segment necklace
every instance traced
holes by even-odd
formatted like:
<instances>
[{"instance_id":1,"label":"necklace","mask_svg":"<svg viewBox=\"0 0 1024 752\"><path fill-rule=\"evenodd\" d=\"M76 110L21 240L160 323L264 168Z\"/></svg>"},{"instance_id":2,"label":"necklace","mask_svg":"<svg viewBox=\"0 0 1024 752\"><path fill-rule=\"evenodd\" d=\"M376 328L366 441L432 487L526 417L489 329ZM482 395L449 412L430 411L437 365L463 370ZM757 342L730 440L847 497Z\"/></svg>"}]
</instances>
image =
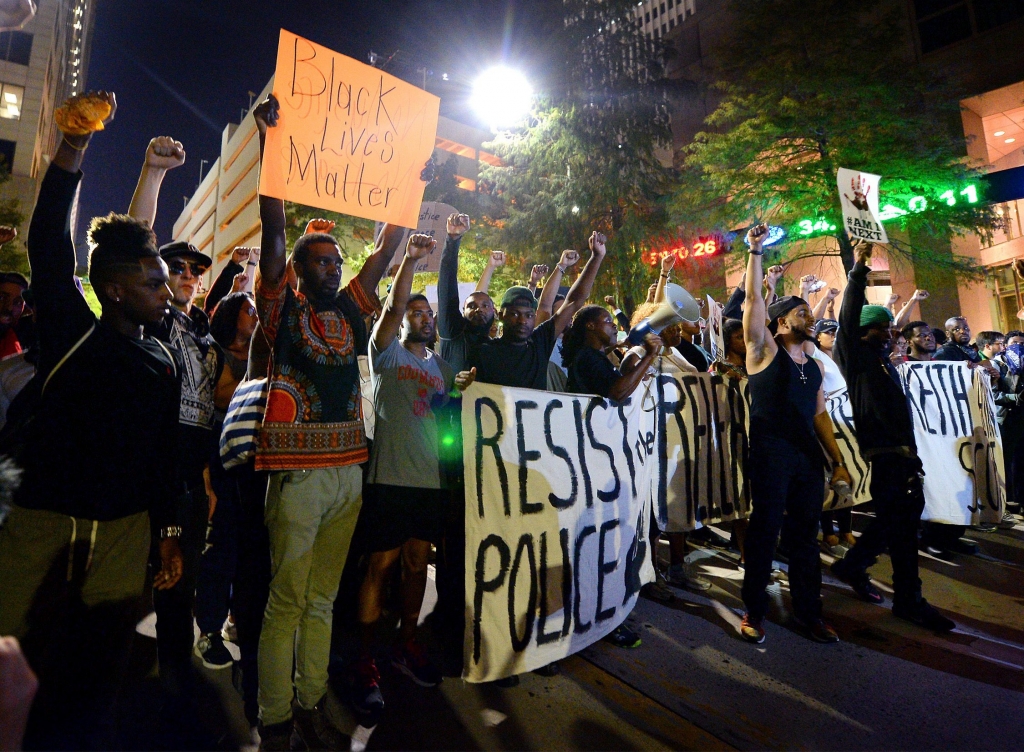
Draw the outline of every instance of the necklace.
<instances>
[{"instance_id":1,"label":"necklace","mask_svg":"<svg viewBox=\"0 0 1024 752\"><path fill-rule=\"evenodd\" d=\"M807 383L807 378L804 372L804 365L806 364L806 360L805 363L794 363L798 368L800 376L801 383Z\"/></svg>"}]
</instances>

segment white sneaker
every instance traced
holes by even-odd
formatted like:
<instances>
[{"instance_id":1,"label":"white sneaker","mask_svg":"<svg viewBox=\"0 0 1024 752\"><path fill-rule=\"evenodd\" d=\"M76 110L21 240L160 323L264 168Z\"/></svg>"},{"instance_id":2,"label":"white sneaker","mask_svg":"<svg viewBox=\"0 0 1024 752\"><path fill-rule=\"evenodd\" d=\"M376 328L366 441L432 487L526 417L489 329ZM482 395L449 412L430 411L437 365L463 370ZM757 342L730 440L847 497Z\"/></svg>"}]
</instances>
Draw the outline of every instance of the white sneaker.
<instances>
[{"instance_id":1,"label":"white sneaker","mask_svg":"<svg viewBox=\"0 0 1024 752\"><path fill-rule=\"evenodd\" d=\"M701 592L709 590L712 584L709 580L696 572L692 565L688 563L670 565L668 572L667 579L670 584L697 592Z\"/></svg>"},{"instance_id":2,"label":"white sneaker","mask_svg":"<svg viewBox=\"0 0 1024 752\"><path fill-rule=\"evenodd\" d=\"M224 641L237 642L237 627L230 617L226 618L221 630L221 636Z\"/></svg>"}]
</instances>

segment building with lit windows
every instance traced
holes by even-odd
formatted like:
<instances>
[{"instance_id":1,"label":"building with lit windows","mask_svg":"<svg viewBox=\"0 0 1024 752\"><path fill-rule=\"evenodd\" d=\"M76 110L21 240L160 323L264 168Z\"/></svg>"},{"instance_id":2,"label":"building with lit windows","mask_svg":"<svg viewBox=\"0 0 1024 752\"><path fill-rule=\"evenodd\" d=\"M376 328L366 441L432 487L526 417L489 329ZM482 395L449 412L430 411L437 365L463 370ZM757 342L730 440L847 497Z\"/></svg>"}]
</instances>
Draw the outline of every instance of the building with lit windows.
<instances>
[{"instance_id":1,"label":"building with lit windows","mask_svg":"<svg viewBox=\"0 0 1024 752\"><path fill-rule=\"evenodd\" d=\"M204 282L208 289L237 246L258 246L262 240L258 206L259 158L259 141L251 110L272 91L272 80L254 100L254 104L239 123L229 123L222 133L220 155L212 163L194 194L187 201L173 228L173 240L186 240L214 259L214 264ZM439 120L435 143L434 159L439 165L451 163L459 188L469 191L476 191L481 162L498 166L500 162L495 156L481 150L482 143L493 138L490 133L441 116Z\"/></svg>"},{"instance_id":2,"label":"building with lit windows","mask_svg":"<svg viewBox=\"0 0 1024 752\"><path fill-rule=\"evenodd\" d=\"M53 113L67 97L85 90L96 0L41 0L35 16L21 31L0 32L0 154L13 179L2 188L5 196L16 196L27 218L34 204L39 184L58 143L58 132L54 124ZM26 227L21 228L21 238L25 237Z\"/></svg>"},{"instance_id":3,"label":"building with lit windows","mask_svg":"<svg viewBox=\"0 0 1024 752\"><path fill-rule=\"evenodd\" d=\"M1024 288L1011 269L1012 260L1024 257L1024 54L1018 42L1024 32L1024 4L986 0L885 0L902 15L905 32L907 65L921 65L957 83L968 158L987 172L985 192L974 186L912 198L913 206L882 206L882 216L926 209L928 201L975 202L985 195L1003 216L1006 223L989 244L974 236L952 239L950 251L975 258L987 271L984 282L960 283L950 275L908 265L890 267L884 254L876 253L868 289L869 302L884 303L893 291L908 301L915 288L928 289L932 296L921 305L920 317L939 327L953 314L965 314L975 332L992 329L1002 331L1024 328L1018 312L1024 313ZM716 50L720 49L731 25L731 0L701 0L700 6L665 33L664 42L675 49L668 62L668 76L678 84L672 112L673 148L677 154L704 126L704 120L717 107L719 94L707 87L707 71L714 68ZM798 259L786 272L791 280L813 273L832 287L844 288L846 276L838 257ZM827 228L816 227L814 217L787 229L790 242L804 242L809 253L824 242L813 238ZM725 263L720 264L720 281L731 287L739 282L741 270L727 271ZM655 3L643 2L645 24L647 8Z\"/></svg>"},{"instance_id":4,"label":"building with lit windows","mask_svg":"<svg viewBox=\"0 0 1024 752\"><path fill-rule=\"evenodd\" d=\"M674 29L677 25L696 12L696 0L647 0L638 3L635 9L635 15L645 35L651 39L660 39Z\"/></svg>"}]
</instances>

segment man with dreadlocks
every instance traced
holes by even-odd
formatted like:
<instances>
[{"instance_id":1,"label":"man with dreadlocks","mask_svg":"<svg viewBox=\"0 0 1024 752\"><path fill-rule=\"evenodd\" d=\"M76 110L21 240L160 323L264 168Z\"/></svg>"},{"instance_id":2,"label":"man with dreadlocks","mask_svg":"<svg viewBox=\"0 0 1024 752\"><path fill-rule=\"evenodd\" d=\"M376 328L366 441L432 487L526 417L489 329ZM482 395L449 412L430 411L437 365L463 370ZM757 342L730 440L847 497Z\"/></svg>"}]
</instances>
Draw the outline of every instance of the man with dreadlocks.
<instances>
[{"instance_id":1,"label":"man with dreadlocks","mask_svg":"<svg viewBox=\"0 0 1024 752\"><path fill-rule=\"evenodd\" d=\"M662 340L656 335L648 335L643 342L644 354L638 366L624 376L609 360L604 353L616 343L617 327L608 311L601 306L587 305L579 310L564 333L561 351L562 363L568 370L568 393L595 394L613 401L622 401L632 394L645 376L649 367L662 350ZM611 632L605 639L618 647L633 648L641 645L641 637L623 624Z\"/></svg>"}]
</instances>

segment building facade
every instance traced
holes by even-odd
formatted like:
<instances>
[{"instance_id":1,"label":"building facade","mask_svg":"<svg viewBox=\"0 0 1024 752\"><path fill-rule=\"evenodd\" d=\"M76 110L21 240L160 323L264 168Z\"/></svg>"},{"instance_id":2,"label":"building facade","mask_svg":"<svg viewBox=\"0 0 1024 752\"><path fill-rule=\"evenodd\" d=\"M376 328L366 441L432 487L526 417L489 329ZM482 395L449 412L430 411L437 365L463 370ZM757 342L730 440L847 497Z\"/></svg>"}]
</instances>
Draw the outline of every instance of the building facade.
<instances>
[{"instance_id":1,"label":"building facade","mask_svg":"<svg viewBox=\"0 0 1024 752\"><path fill-rule=\"evenodd\" d=\"M34 204L40 181L58 144L59 135L52 114L66 98L83 91L87 76L96 0L45 0L39 3L36 15L21 31L0 32L0 153L13 178L2 188L5 196L16 196L26 217ZM21 237L25 237L28 226L21 228Z\"/></svg>"},{"instance_id":2,"label":"building facade","mask_svg":"<svg viewBox=\"0 0 1024 752\"><path fill-rule=\"evenodd\" d=\"M986 269L983 282L968 283L909 264L890 265L884 254L876 253L867 296L871 302L884 303L893 292L908 300L916 288L928 289L932 296L921 305L921 318L938 327L949 317L963 312L975 332L988 329L1007 331L1024 327L1018 313L1024 314L1024 289L1009 265L1024 252L1024 138L1024 54L1016 43L1024 31L1024 5L976 0L887 0L905 28L905 49L900 51L910 65L921 65L957 83L966 145L966 156L993 179L1001 172L1022 171L1001 194L997 208L1006 223L989 244L974 236L951 239L950 250L975 259ZM665 43L674 48L667 73L678 85L672 109L673 147L676 152L690 142L719 103L718 95L707 87L707 72L715 67L716 50L726 41L732 20L731 0L701 0L701 5L665 33ZM838 256L802 258L789 266L787 276L791 281L810 273L824 279L829 287L844 288L846 275ZM801 253L826 252L826 241L819 238L801 240L791 235L789 241L802 243ZM738 284L742 271L719 261L721 280L728 287Z\"/></svg>"},{"instance_id":3,"label":"building facade","mask_svg":"<svg viewBox=\"0 0 1024 752\"><path fill-rule=\"evenodd\" d=\"M635 16L645 35L652 40L659 39L667 35L679 24L696 13L696 0L646 0L638 3L634 11Z\"/></svg>"},{"instance_id":4,"label":"building facade","mask_svg":"<svg viewBox=\"0 0 1024 752\"><path fill-rule=\"evenodd\" d=\"M173 240L186 240L215 260L204 282L207 289L230 258L231 251L237 246L259 246L261 241L258 199L259 167L259 141L251 108L240 123L229 123L222 133L220 153L211 165L196 191L188 200L173 227ZM492 137L490 133L441 116L439 120L435 143L435 162L448 165L454 159L453 170L460 189L476 192L481 163L500 164L495 156L481 150L481 145ZM273 90L272 79L254 100L253 108Z\"/></svg>"}]
</instances>

